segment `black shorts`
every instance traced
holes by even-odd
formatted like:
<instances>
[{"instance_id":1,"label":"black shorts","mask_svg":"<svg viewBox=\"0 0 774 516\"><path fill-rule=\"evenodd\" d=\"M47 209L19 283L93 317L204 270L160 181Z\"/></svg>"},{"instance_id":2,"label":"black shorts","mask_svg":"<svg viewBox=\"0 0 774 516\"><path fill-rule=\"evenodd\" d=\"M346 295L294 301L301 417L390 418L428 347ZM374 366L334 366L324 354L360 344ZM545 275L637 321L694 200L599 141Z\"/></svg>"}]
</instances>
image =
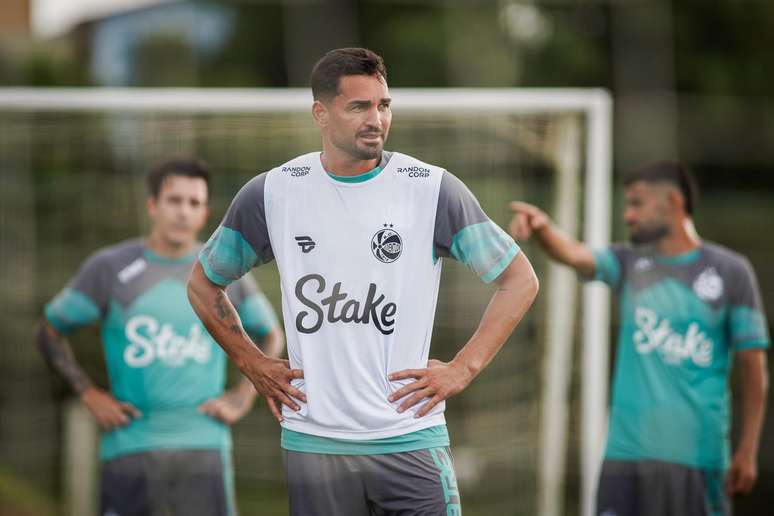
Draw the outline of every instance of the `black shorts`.
<instances>
[{"instance_id":1,"label":"black shorts","mask_svg":"<svg viewBox=\"0 0 774 516\"><path fill-rule=\"evenodd\" d=\"M694 468L682 465L657 461L635 461L605 460L602 467L597 498L597 516L731 516L730 503L724 491L724 471Z\"/></svg>"},{"instance_id":2,"label":"black shorts","mask_svg":"<svg viewBox=\"0 0 774 516\"><path fill-rule=\"evenodd\" d=\"M233 486L233 473L230 451L181 449L177 450L157 450L126 455L103 462L101 470L101 516L236 516Z\"/></svg>"}]
</instances>

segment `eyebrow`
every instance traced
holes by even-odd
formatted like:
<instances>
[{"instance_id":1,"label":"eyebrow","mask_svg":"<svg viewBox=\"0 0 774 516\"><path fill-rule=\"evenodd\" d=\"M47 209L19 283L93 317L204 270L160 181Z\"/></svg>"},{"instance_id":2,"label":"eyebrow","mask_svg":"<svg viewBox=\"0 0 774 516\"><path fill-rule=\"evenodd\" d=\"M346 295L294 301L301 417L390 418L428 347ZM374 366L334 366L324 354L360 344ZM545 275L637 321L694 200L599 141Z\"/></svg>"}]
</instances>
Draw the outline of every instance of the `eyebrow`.
<instances>
[{"instance_id":1,"label":"eyebrow","mask_svg":"<svg viewBox=\"0 0 774 516\"><path fill-rule=\"evenodd\" d=\"M346 105L353 106L362 107L371 105L373 103L369 100L360 100L356 99L351 101ZM380 99L379 104L391 104L392 100L389 96L384 98Z\"/></svg>"}]
</instances>

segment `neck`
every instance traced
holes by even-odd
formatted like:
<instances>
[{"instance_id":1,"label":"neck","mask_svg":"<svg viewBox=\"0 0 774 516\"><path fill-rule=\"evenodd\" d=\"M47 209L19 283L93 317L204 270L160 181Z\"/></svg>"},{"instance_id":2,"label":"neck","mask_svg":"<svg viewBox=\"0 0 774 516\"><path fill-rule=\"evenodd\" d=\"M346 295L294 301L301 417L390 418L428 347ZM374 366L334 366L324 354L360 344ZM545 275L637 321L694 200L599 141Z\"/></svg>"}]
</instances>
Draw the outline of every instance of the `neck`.
<instances>
[{"instance_id":1,"label":"neck","mask_svg":"<svg viewBox=\"0 0 774 516\"><path fill-rule=\"evenodd\" d=\"M157 231L152 231L146 242L147 247L155 254L167 258L179 258L187 255L192 252L196 241L192 241L184 243L172 243L160 236Z\"/></svg>"},{"instance_id":2,"label":"neck","mask_svg":"<svg viewBox=\"0 0 774 516\"><path fill-rule=\"evenodd\" d=\"M342 176L356 176L367 172L375 168L379 164L381 157L381 152L378 157L368 160L360 160L332 148L324 142L323 148L323 152L320 159L325 170L335 175Z\"/></svg>"},{"instance_id":3,"label":"neck","mask_svg":"<svg viewBox=\"0 0 774 516\"><path fill-rule=\"evenodd\" d=\"M685 217L681 223L677 224L671 233L656 245L656 253L667 256L681 254L689 252L699 247L701 243L701 239L698 234L691 218Z\"/></svg>"}]
</instances>

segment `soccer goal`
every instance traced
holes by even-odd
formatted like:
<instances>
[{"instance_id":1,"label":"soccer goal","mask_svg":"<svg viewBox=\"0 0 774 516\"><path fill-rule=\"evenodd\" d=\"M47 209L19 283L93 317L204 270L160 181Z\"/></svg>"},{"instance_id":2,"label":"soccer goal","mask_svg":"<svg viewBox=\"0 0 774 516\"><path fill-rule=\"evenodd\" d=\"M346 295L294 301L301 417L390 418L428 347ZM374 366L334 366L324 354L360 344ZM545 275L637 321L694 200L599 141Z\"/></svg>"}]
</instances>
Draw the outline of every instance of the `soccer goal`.
<instances>
[{"instance_id":1,"label":"soccer goal","mask_svg":"<svg viewBox=\"0 0 774 516\"><path fill-rule=\"evenodd\" d=\"M146 232L144 173L156 162L175 156L194 155L205 159L214 170L211 231L239 187L254 175L299 154L320 148L319 134L310 117L311 95L308 90L130 89L11 89L0 89L0 213L4 229L0 276L5 299L21 300L14 316L3 315L4 342L26 342L42 303L56 292L92 250ZM596 479L605 437L607 404L609 296L602 287L581 284L569 270L549 264L535 244L522 243L540 277L542 289L536 306L487 370L463 393L448 403L447 415L466 514L591 515ZM467 184L496 223L506 226L510 218L508 203L516 198L544 206L561 227L596 247L609 243L611 198L611 100L606 91L587 89L393 89L393 123L387 147L447 168ZM68 453L92 454L76 441L88 432L63 431L51 416L54 404L50 389L29 389L27 373L46 375L29 344L2 348L0 361L18 372L0 377L10 407L27 407L0 421L4 455L12 462L25 460L8 443L71 437L59 447L46 444L35 457L39 467L72 474ZM492 290L454 261L444 264L431 356L448 360L473 332ZM277 427L264 407L258 407L234 429L236 480L240 504L249 505L258 485L283 484ZM106 383L96 333L73 339L76 354L92 375ZM276 268L269 266L255 270L256 278L277 309L280 297ZM77 483L52 479L51 484L78 489ZM37 421L46 421L33 436L29 431ZM47 420L35 411L46 410Z\"/></svg>"}]
</instances>

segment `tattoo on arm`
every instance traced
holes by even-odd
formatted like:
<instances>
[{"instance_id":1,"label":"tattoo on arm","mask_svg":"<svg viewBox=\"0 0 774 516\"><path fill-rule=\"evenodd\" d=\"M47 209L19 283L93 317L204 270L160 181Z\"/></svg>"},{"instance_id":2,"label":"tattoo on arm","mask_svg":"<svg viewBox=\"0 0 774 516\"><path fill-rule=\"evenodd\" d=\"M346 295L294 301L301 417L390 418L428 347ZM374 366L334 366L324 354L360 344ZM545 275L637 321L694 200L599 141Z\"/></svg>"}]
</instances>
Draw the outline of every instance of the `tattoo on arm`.
<instances>
[{"instance_id":1,"label":"tattoo on arm","mask_svg":"<svg viewBox=\"0 0 774 516\"><path fill-rule=\"evenodd\" d=\"M222 320L225 320L229 315L229 311L227 307L227 302L226 297L223 291L219 291L216 295L215 302L214 306L217 312L218 317Z\"/></svg>"},{"instance_id":2,"label":"tattoo on arm","mask_svg":"<svg viewBox=\"0 0 774 516\"><path fill-rule=\"evenodd\" d=\"M37 335L37 343L40 351L48 365L58 373L78 395L93 385L92 381L76 361L71 346L66 338L52 330L47 323L42 321L38 324Z\"/></svg>"},{"instance_id":3,"label":"tattoo on arm","mask_svg":"<svg viewBox=\"0 0 774 516\"><path fill-rule=\"evenodd\" d=\"M229 330L233 333L238 334L243 334L243 327L236 321L234 321L236 314L232 306L230 306L230 302L227 298L225 293L221 290L216 295L214 303L214 307L218 317L223 323L228 325Z\"/></svg>"}]
</instances>

